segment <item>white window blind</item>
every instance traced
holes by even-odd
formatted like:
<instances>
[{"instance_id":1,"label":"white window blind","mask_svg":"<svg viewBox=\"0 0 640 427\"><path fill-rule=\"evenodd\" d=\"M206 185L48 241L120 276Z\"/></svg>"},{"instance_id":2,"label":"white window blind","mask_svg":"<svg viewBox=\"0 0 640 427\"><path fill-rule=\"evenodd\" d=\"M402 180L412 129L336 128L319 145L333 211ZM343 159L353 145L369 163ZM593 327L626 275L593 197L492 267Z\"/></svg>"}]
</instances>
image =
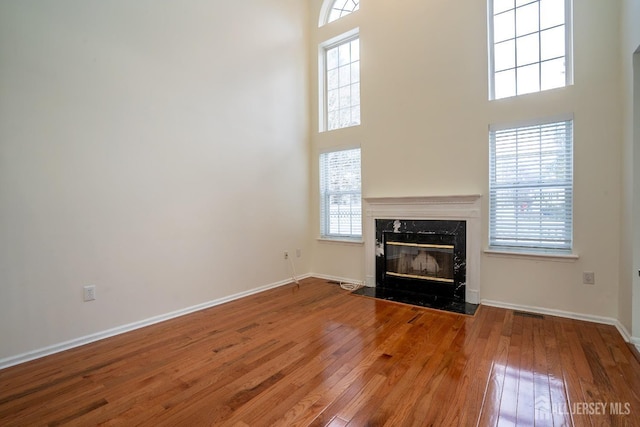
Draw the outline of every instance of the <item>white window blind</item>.
<instances>
[{"instance_id":1,"label":"white window blind","mask_svg":"<svg viewBox=\"0 0 640 427\"><path fill-rule=\"evenodd\" d=\"M547 252L569 252L572 248L573 164L573 120L506 129L490 129L490 219L489 244L491 248L529 250Z\"/></svg>"},{"instance_id":2,"label":"white window blind","mask_svg":"<svg viewBox=\"0 0 640 427\"><path fill-rule=\"evenodd\" d=\"M334 237L343 238L360 238L362 234L361 170L361 163L360 148L322 153L320 157L320 198L321 236L330 238Z\"/></svg>"}]
</instances>

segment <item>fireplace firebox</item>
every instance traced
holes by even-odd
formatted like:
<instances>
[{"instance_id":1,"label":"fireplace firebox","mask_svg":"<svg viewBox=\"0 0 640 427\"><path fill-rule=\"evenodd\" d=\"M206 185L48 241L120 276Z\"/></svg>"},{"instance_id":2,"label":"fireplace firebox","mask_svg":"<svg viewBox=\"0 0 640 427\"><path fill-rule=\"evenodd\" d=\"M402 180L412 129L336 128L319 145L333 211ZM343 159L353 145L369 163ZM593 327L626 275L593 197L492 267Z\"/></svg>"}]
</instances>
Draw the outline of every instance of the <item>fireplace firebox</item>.
<instances>
[{"instance_id":1,"label":"fireplace firebox","mask_svg":"<svg viewBox=\"0 0 640 427\"><path fill-rule=\"evenodd\" d=\"M453 236L444 235L413 233L403 233L383 232L385 265L383 281L393 278L402 278L416 280L417 287L433 281L441 283L454 284L454 242Z\"/></svg>"},{"instance_id":2,"label":"fireplace firebox","mask_svg":"<svg viewBox=\"0 0 640 427\"><path fill-rule=\"evenodd\" d=\"M417 300L438 300L444 304L465 304L466 268L466 221L448 220L397 220L376 219L376 289L378 293L396 291L407 297L415 296Z\"/></svg>"}]
</instances>

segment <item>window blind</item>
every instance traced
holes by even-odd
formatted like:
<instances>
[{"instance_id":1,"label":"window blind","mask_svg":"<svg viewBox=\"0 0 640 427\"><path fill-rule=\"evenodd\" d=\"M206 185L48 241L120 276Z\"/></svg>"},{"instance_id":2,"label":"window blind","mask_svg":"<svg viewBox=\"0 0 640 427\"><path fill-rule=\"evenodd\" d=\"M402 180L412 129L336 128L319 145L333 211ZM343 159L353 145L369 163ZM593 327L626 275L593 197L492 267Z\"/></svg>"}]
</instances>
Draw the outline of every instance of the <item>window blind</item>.
<instances>
[{"instance_id":1,"label":"window blind","mask_svg":"<svg viewBox=\"0 0 640 427\"><path fill-rule=\"evenodd\" d=\"M321 237L358 238L362 236L361 170L360 148L329 152L320 154L320 199Z\"/></svg>"},{"instance_id":2,"label":"window blind","mask_svg":"<svg viewBox=\"0 0 640 427\"><path fill-rule=\"evenodd\" d=\"M539 251L563 252L572 250L573 198L573 120L499 130L490 128L490 196L489 245L493 248L504 248Z\"/></svg>"}]
</instances>

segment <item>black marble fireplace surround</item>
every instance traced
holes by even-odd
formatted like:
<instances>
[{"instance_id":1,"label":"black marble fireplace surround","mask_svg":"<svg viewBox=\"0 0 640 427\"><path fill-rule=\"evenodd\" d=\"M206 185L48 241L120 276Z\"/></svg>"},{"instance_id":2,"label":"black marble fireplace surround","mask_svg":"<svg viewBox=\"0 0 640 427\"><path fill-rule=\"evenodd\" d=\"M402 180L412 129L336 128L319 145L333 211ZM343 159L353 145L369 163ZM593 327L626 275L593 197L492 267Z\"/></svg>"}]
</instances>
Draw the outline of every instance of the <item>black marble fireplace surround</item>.
<instances>
[{"instance_id":1,"label":"black marble fireplace surround","mask_svg":"<svg viewBox=\"0 0 640 427\"><path fill-rule=\"evenodd\" d=\"M421 306L474 315L478 305L465 302L466 278L466 221L448 220L427 220L375 219L376 241L376 287L363 287L354 293Z\"/></svg>"}]
</instances>

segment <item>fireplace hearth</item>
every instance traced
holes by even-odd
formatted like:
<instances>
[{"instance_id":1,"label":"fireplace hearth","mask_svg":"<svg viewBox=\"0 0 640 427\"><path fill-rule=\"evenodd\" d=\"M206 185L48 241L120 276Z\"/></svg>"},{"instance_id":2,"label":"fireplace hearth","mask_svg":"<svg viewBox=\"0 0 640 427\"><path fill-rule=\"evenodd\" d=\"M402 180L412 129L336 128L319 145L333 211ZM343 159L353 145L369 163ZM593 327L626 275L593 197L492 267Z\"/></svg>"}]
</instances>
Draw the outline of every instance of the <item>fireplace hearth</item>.
<instances>
[{"instance_id":1,"label":"fireplace hearth","mask_svg":"<svg viewBox=\"0 0 640 427\"><path fill-rule=\"evenodd\" d=\"M431 308L461 314L474 315L479 305L454 300L448 298L425 294L403 291L396 289L380 287L364 287L352 292L353 294L413 305L427 308Z\"/></svg>"}]
</instances>

